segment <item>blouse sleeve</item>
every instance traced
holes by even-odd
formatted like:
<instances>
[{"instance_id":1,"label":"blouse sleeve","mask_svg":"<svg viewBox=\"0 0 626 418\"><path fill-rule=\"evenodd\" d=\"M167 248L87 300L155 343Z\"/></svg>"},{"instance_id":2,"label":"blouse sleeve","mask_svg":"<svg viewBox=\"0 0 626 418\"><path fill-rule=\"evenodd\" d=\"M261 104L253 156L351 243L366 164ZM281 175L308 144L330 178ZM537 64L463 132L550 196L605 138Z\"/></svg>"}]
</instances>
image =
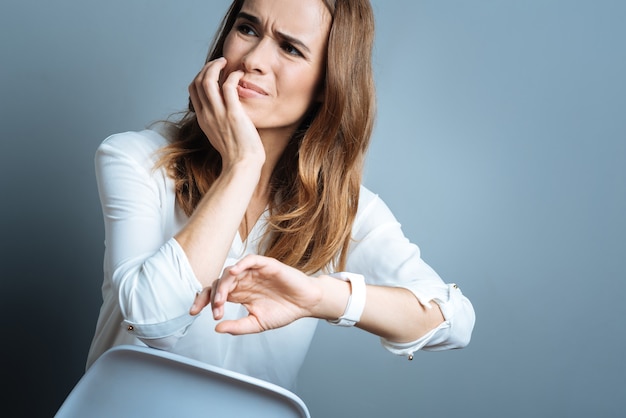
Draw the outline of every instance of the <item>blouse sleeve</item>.
<instances>
[{"instance_id":1,"label":"blouse sleeve","mask_svg":"<svg viewBox=\"0 0 626 418\"><path fill-rule=\"evenodd\" d=\"M183 250L171 236L167 236L164 213L168 210L168 185L163 171L153 170L155 146L136 133L126 133L110 137L101 144L95 155L96 176L105 225L105 276L110 277L112 290L117 295L125 329L148 345L163 349L171 348L184 333L194 319L188 312L196 294L202 287L194 274Z\"/></svg>"},{"instance_id":2,"label":"blouse sleeve","mask_svg":"<svg viewBox=\"0 0 626 418\"><path fill-rule=\"evenodd\" d=\"M414 294L417 302L431 309L430 300L438 304L444 317L444 322L435 329L413 342L407 343L397 343L381 338L382 345L394 354L403 355L412 355L414 351L422 349L434 351L465 347L469 343L475 320L475 315L472 305L456 284L444 282L433 269L422 260L419 248L405 237L398 222L389 209L380 198L363 187L361 205L353 230L353 242L348 255L347 270L364 275L369 284L406 288Z\"/></svg>"}]
</instances>

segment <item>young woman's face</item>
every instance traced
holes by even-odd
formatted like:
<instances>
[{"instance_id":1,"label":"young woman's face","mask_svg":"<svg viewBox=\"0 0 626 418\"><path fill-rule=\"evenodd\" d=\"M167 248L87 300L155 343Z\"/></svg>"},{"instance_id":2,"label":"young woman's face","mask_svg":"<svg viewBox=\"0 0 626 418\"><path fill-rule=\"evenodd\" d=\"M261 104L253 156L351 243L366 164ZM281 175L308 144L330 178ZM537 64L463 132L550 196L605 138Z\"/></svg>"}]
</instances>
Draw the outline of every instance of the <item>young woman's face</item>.
<instances>
[{"instance_id":1,"label":"young woman's face","mask_svg":"<svg viewBox=\"0 0 626 418\"><path fill-rule=\"evenodd\" d=\"M312 103L319 98L321 81L324 73L327 43L331 19L330 14L322 0L246 0L231 31L226 38L223 50L227 63L222 76L224 78L233 71L240 70L245 72L238 88L240 100L257 129L291 133L297 126Z\"/></svg>"}]
</instances>

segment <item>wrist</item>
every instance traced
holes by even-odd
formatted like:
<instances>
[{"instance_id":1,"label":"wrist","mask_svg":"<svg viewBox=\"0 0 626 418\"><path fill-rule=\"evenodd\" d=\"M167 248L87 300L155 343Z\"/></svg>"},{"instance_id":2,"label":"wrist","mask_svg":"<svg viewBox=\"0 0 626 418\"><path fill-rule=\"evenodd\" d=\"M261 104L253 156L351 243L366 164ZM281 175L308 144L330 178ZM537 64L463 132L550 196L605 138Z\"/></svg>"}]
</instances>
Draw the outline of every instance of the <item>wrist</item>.
<instances>
[{"instance_id":1,"label":"wrist","mask_svg":"<svg viewBox=\"0 0 626 418\"><path fill-rule=\"evenodd\" d=\"M328 275L322 275L317 277L316 281L320 289L319 295L319 300L313 306L313 316L320 319L327 320L335 320L343 314L351 293L351 288L350 283L335 278Z\"/></svg>"},{"instance_id":2,"label":"wrist","mask_svg":"<svg viewBox=\"0 0 626 418\"><path fill-rule=\"evenodd\" d=\"M222 162L223 166L222 173L232 173L251 174L260 175L261 170L264 164L265 160L264 158L249 156L247 157L242 157L235 160L227 161L223 159Z\"/></svg>"},{"instance_id":3,"label":"wrist","mask_svg":"<svg viewBox=\"0 0 626 418\"><path fill-rule=\"evenodd\" d=\"M360 320L366 304L366 293L367 289L364 277L362 275L346 272L339 272L333 276L337 278L350 283L351 289L351 293L344 311L342 315L336 319L327 321L332 324L340 326L351 327L357 324Z\"/></svg>"}]
</instances>

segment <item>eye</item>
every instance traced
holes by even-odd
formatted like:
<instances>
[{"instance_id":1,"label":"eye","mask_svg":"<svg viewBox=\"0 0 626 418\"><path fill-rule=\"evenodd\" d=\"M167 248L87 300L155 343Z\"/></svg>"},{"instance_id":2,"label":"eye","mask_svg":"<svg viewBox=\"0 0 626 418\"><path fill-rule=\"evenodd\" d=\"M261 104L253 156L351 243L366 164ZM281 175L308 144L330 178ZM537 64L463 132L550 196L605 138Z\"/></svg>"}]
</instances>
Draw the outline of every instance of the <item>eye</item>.
<instances>
[{"instance_id":1,"label":"eye","mask_svg":"<svg viewBox=\"0 0 626 418\"><path fill-rule=\"evenodd\" d=\"M256 32L250 25L246 24L239 24L236 29L239 33L250 36L256 36L257 34Z\"/></svg>"},{"instance_id":2,"label":"eye","mask_svg":"<svg viewBox=\"0 0 626 418\"><path fill-rule=\"evenodd\" d=\"M288 42L284 42L281 46L281 47L286 53L290 55L303 57L303 55L300 50L299 50Z\"/></svg>"}]
</instances>

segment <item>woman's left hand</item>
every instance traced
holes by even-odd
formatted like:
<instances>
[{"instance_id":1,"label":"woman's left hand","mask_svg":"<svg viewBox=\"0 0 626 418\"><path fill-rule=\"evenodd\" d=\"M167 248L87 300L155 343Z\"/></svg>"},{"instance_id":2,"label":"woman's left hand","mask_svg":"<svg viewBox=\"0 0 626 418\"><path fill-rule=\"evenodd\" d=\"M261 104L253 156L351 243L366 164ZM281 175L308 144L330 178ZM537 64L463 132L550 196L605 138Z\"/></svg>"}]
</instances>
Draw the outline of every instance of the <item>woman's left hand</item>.
<instances>
[{"instance_id":1,"label":"woman's left hand","mask_svg":"<svg viewBox=\"0 0 626 418\"><path fill-rule=\"evenodd\" d=\"M216 325L216 331L236 335L260 332L285 326L300 318L312 316L313 310L321 298L321 289L315 284L315 279L274 259L258 255L248 255L233 266L226 268L221 278L198 294L190 311L193 316L198 313L211 302L214 317L217 321L224 316L224 305L226 301L242 304L249 312L249 316L235 320L225 320Z\"/></svg>"}]
</instances>

